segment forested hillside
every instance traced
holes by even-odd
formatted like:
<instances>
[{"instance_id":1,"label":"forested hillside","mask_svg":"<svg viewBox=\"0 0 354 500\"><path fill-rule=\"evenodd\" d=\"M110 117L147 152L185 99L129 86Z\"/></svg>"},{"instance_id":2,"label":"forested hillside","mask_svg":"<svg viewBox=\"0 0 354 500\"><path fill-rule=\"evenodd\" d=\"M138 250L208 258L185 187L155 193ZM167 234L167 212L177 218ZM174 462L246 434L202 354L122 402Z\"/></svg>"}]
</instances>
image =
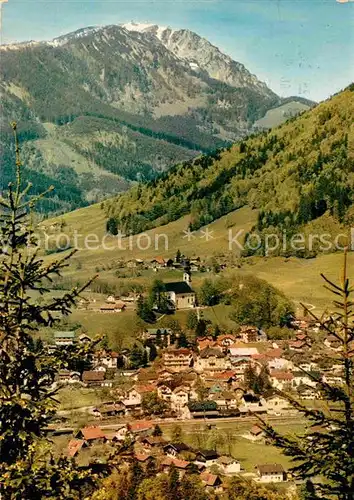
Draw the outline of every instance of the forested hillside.
<instances>
[{"instance_id":1,"label":"forested hillside","mask_svg":"<svg viewBox=\"0 0 354 500\"><path fill-rule=\"evenodd\" d=\"M271 131L262 133L211 155L202 155L193 160L176 165L172 170L146 185L139 185L105 204L109 227L115 229L119 227L122 231L136 233L176 220L187 213L191 213L191 229L195 230L236 209L246 205L259 211L259 218L255 229L263 235L271 229L291 232L323 217L329 217L336 225L346 225L350 223L354 197L354 136L353 132L354 106L354 84L344 91L313 109Z\"/></svg>"}]
</instances>

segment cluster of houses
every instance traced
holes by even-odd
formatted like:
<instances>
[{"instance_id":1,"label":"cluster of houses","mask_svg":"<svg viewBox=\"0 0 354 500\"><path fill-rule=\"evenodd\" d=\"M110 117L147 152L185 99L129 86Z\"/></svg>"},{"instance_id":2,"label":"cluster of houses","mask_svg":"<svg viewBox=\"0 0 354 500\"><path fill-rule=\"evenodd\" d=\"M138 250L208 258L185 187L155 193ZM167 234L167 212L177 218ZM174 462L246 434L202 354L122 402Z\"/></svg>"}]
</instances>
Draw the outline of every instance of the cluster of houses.
<instances>
[{"instance_id":1,"label":"cluster of houses","mask_svg":"<svg viewBox=\"0 0 354 500\"><path fill-rule=\"evenodd\" d=\"M197 338L195 348L184 347L178 348L171 342L172 331L168 329L148 329L143 334L143 338L155 343L159 336L167 337L166 349L157 345L158 357L149 367L132 370L124 368L124 356L116 352L100 350L95 352L91 361L92 368L82 373L61 371L58 376L58 383L78 383L88 387L104 387L111 388L115 406L107 411L97 409L96 417L127 415L140 418L143 413L143 400L146 395L154 393L158 399L165 402L165 417L189 419L247 415L251 413L261 413L282 416L292 414L294 410L286 398L280 395L281 391L290 392L301 400L314 400L322 397L317 383L323 381L331 385L341 386L344 382L342 376L342 366L336 358L338 354L336 344L331 345L331 338L325 338L324 347L332 353L333 364L324 368L320 366L318 356L311 355L312 338L310 334L311 328L317 329L317 325L304 320L296 326L295 338L289 341L269 342L264 331L252 326L243 326L237 334L222 334L215 339L208 337ZM250 370L255 374L266 373L269 381L266 394L254 394L248 384ZM56 332L54 335L56 344L64 347L74 341L74 332ZM122 391L118 382L123 374L128 382ZM85 335L81 335L78 340L84 342L90 339ZM292 359L294 354L303 361L296 363ZM122 361L118 369L118 358ZM299 342L302 346L300 352Z\"/></svg>"},{"instance_id":2,"label":"cluster of houses","mask_svg":"<svg viewBox=\"0 0 354 500\"><path fill-rule=\"evenodd\" d=\"M199 474L202 481L206 488L219 493L223 491L225 478L244 472L239 460L229 455L221 455L214 449L196 449L180 441L174 442L165 439L161 431L156 433L156 426L149 420L139 420L124 424L117 430L107 431L97 426L88 426L79 430L68 443L67 453L69 457L79 457L82 450L104 444L113 446L126 441L127 437L133 444L133 451L126 459L128 463L134 460L140 463L143 467L148 469L153 466L160 473L168 473L173 466L181 480L185 474ZM253 476L257 481L265 483L287 481L287 475L281 464L260 464L255 466L255 472Z\"/></svg>"},{"instance_id":3,"label":"cluster of houses","mask_svg":"<svg viewBox=\"0 0 354 500\"><path fill-rule=\"evenodd\" d=\"M165 258L162 256L158 256L149 261L145 261L141 259L135 258L128 261L124 263L125 267L132 269L152 269L156 272L161 269L182 270L186 268L186 267L190 268L191 272L197 272L203 270L208 271L212 270L201 261L200 257L192 258L187 258L183 256L177 260L178 259Z\"/></svg>"},{"instance_id":4,"label":"cluster of houses","mask_svg":"<svg viewBox=\"0 0 354 500\"><path fill-rule=\"evenodd\" d=\"M164 283L165 289L165 294L171 311L182 309L188 309L193 308L197 305L196 294L191 285L191 272L189 268L183 272L183 279L179 281ZM79 309L91 310L96 312L107 313L119 313L123 312L127 309L135 308L137 302L141 294L139 293L131 293L125 296L120 296L108 295L104 303L99 303L84 298L80 299L79 305Z\"/></svg>"},{"instance_id":5,"label":"cluster of houses","mask_svg":"<svg viewBox=\"0 0 354 500\"><path fill-rule=\"evenodd\" d=\"M149 468L153 462L159 473L168 472L173 466L182 478L184 474L197 473L207 489L221 493L225 486L225 477L244 473L239 459L232 456L220 455L214 450L195 449L183 443L170 442L160 435L156 435L152 419L169 420L202 419L211 422L215 419L229 417L238 418L255 414L272 415L283 419L297 414L287 399L281 395L281 391L290 392L297 398L312 400L321 398L318 382L321 380L331 385L341 386L343 382L340 359L340 346L336 337L319 331L319 325L307 318L295 320L293 338L289 340L269 341L264 331L251 325L244 326L235 334L222 334L214 338L207 336L197 338L194 347L176 347L173 338L177 336L169 328L147 329L142 334L142 340L156 345L158 357L146 367L133 370L118 361L124 354L111 351L97 350L91 360L91 369L82 373L63 371L59 373L58 383L77 383L87 387L108 387L111 400L90 409L92 420L96 424L80 429L69 442L68 453L69 457L76 457L98 444L113 446L129 437L134 441L133 459L139 462L142 467ZM287 474L281 464L261 463L255 467L254 479L263 483L283 482L287 480ZM74 332L54 332L55 346L64 348L74 342L86 342L91 339L84 334L76 338ZM250 389L248 379L250 372L254 374L266 373L269 383L266 391L261 394ZM256 443L261 442L267 443L267 438L262 428L250 422L250 428L242 437ZM158 411L147 411L145 401L153 395L156 401L163 403ZM114 419L115 431L105 431L96 423ZM320 360L326 349L326 358L333 360L324 367ZM316 341L320 333L323 338L320 352ZM159 342L162 336L166 340Z\"/></svg>"}]
</instances>

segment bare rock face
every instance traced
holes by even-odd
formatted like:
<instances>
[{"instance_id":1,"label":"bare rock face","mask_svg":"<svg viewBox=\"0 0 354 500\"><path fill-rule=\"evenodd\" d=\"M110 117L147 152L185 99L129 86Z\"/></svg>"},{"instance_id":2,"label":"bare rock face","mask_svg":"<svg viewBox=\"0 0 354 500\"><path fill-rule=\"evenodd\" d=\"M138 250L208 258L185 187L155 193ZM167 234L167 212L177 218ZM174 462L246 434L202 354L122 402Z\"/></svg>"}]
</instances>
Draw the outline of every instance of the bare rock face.
<instances>
[{"instance_id":1,"label":"bare rock face","mask_svg":"<svg viewBox=\"0 0 354 500\"><path fill-rule=\"evenodd\" d=\"M248 71L243 64L235 61L230 57L222 53L217 47L213 45L206 39L187 29L175 30L169 27L163 27L156 25L150 25L134 23L129 23L122 26L131 31L135 31L146 34L153 34L162 42L164 46L180 59L186 61L194 71L202 70L206 72L210 77L237 88L251 87L260 91L267 95L275 95L267 86Z\"/></svg>"}]
</instances>

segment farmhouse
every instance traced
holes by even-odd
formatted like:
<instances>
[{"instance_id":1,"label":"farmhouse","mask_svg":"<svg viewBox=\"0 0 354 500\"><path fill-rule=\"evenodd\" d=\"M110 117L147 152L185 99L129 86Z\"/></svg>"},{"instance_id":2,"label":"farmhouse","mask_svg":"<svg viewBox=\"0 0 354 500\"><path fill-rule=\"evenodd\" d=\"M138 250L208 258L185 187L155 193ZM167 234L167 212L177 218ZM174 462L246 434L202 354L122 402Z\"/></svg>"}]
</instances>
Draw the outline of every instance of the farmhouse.
<instances>
[{"instance_id":1,"label":"farmhouse","mask_svg":"<svg viewBox=\"0 0 354 500\"><path fill-rule=\"evenodd\" d=\"M196 367L203 371L223 371L229 367L229 362L226 358L225 354L221 350L213 348L207 347L201 351Z\"/></svg>"},{"instance_id":2,"label":"farmhouse","mask_svg":"<svg viewBox=\"0 0 354 500\"><path fill-rule=\"evenodd\" d=\"M154 459L151 455L142 453L135 453L135 459L140 463L145 464Z\"/></svg>"},{"instance_id":3,"label":"farmhouse","mask_svg":"<svg viewBox=\"0 0 354 500\"><path fill-rule=\"evenodd\" d=\"M76 456L76 455L83 447L87 447L87 444L85 440L81 439L71 439L68 444L68 457L72 458Z\"/></svg>"},{"instance_id":4,"label":"farmhouse","mask_svg":"<svg viewBox=\"0 0 354 500\"><path fill-rule=\"evenodd\" d=\"M70 384L77 383L81 382L80 373L78 372L66 370L60 370L58 373L56 378L58 382L62 383L63 384Z\"/></svg>"},{"instance_id":5,"label":"farmhouse","mask_svg":"<svg viewBox=\"0 0 354 500\"><path fill-rule=\"evenodd\" d=\"M257 441L261 440L265 437L265 433L264 432L258 425L254 425L250 430L248 435L247 438L253 441Z\"/></svg>"},{"instance_id":6,"label":"farmhouse","mask_svg":"<svg viewBox=\"0 0 354 500\"><path fill-rule=\"evenodd\" d=\"M124 425L116 432L115 436L115 440L122 441L129 435L144 437L148 435L152 431L153 427L153 423L148 421L133 421Z\"/></svg>"},{"instance_id":7,"label":"farmhouse","mask_svg":"<svg viewBox=\"0 0 354 500\"><path fill-rule=\"evenodd\" d=\"M223 348L227 348L229 347L236 342L236 339L234 335L229 334L226 334L218 336L217 340L217 344Z\"/></svg>"},{"instance_id":8,"label":"farmhouse","mask_svg":"<svg viewBox=\"0 0 354 500\"><path fill-rule=\"evenodd\" d=\"M241 470L241 466L239 461L233 458L226 456L222 456L217 459L217 463L219 467L221 467L223 473L228 475L235 474L239 473Z\"/></svg>"},{"instance_id":9,"label":"farmhouse","mask_svg":"<svg viewBox=\"0 0 354 500\"><path fill-rule=\"evenodd\" d=\"M96 386L107 387L111 387L113 382L109 380L105 380L105 371L101 370L102 371L84 371L82 376L82 380L87 386L92 387Z\"/></svg>"},{"instance_id":10,"label":"farmhouse","mask_svg":"<svg viewBox=\"0 0 354 500\"><path fill-rule=\"evenodd\" d=\"M116 304L107 304L100 307L100 312L105 313L115 313L124 311L126 308L126 304L122 301L118 301L114 303Z\"/></svg>"},{"instance_id":11,"label":"farmhouse","mask_svg":"<svg viewBox=\"0 0 354 500\"><path fill-rule=\"evenodd\" d=\"M202 472L204 473L201 473L200 477L207 489L217 489L221 487L222 482L219 476L217 475L206 472Z\"/></svg>"},{"instance_id":12,"label":"farmhouse","mask_svg":"<svg viewBox=\"0 0 354 500\"><path fill-rule=\"evenodd\" d=\"M166 261L162 256L159 256L150 261L150 267L154 268L155 269L166 267L167 262Z\"/></svg>"},{"instance_id":13,"label":"farmhouse","mask_svg":"<svg viewBox=\"0 0 354 500\"><path fill-rule=\"evenodd\" d=\"M58 331L54 332L54 339L55 345L60 346L71 345L74 343L75 339L75 332L73 331Z\"/></svg>"},{"instance_id":14,"label":"farmhouse","mask_svg":"<svg viewBox=\"0 0 354 500\"><path fill-rule=\"evenodd\" d=\"M260 482L268 483L273 482L282 482L286 480L286 475L283 467L279 464L266 464L262 465L256 465L256 469L258 476Z\"/></svg>"},{"instance_id":15,"label":"farmhouse","mask_svg":"<svg viewBox=\"0 0 354 500\"><path fill-rule=\"evenodd\" d=\"M102 443L106 441L107 439L100 427L94 426L88 426L83 428L79 431L78 432L75 437L79 439L83 440L89 444L93 442L97 443L98 442Z\"/></svg>"},{"instance_id":16,"label":"farmhouse","mask_svg":"<svg viewBox=\"0 0 354 500\"><path fill-rule=\"evenodd\" d=\"M144 448L149 450L153 448L155 448L162 447L166 445L166 443L165 439L161 436L147 436L142 439L141 442Z\"/></svg>"},{"instance_id":17,"label":"farmhouse","mask_svg":"<svg viewBox=\"0 0 354 500\"><path fill-rule=\"evenodd\" d=\"M179 475L179 480L183 477L186 472L191 466L190 462L183 460L182 460L175 458L166 457L162 462L161 464L162 468L165 473L168 473L171 466L173 465L176 469Z\"/></svg>"},{"instance_id":18,"label":"farmhouse","mask_svg":"<svg viewBox=\"0 0 354 500\"><path fill-rule=\"evenodd\" d=\"M102 417L103 418L112 417L110 416L124 415L125 411L125 406L121 403L104 403L97 408L96 409L96 414Z\"/></svg>"}]
</instances>

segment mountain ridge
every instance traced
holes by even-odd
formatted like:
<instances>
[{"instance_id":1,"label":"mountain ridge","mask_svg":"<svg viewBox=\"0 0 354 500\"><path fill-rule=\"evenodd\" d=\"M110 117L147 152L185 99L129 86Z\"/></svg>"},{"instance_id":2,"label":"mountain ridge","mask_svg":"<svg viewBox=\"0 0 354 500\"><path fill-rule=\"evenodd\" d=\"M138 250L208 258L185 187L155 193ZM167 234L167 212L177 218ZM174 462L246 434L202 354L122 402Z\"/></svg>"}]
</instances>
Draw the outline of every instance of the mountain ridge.
<instances>
[{"instance_id":1,"label":"mountain ridge","mask_svg":"<svg viewBox=\"0 0 354 500\"><path fill-rule=\"evenodd\" d=\"M172 38L176 42L176 37L187 37L191 44L189 50L197 55L200 42L210 51L210 58L217 51L226 62L220 78L228 79L228 63L235 82L239 71L239 88L214 78L213 68L206 66L196 71L190 66L190 62L178 56L151 33L135 33L115 24L102 27L89 26L56 38L48 42L34 42L2 47L1 84L2 109L0 118L2 147L5 152L2 162L2 183L11 177L13 146L8 122L18 120L25 164L29 165L24 174L33 181L37 174L42 176L39 182L49 179L56 185L65 185L67 194L63 200L61 189L59 198L43 207L46 212L66 211L109 196L137 181L151 179L177 162L228 145L252 132L256 123L268 110L283 104L283 100L257 80L239 63L234 62L206 40L187 30L176 31ZM296 102L290 113L296 112L301 105ZM282 121L287 118L281 112L276 119ZM59 146L56 154L54 144Z\"/></svg>"}]
</instances>

